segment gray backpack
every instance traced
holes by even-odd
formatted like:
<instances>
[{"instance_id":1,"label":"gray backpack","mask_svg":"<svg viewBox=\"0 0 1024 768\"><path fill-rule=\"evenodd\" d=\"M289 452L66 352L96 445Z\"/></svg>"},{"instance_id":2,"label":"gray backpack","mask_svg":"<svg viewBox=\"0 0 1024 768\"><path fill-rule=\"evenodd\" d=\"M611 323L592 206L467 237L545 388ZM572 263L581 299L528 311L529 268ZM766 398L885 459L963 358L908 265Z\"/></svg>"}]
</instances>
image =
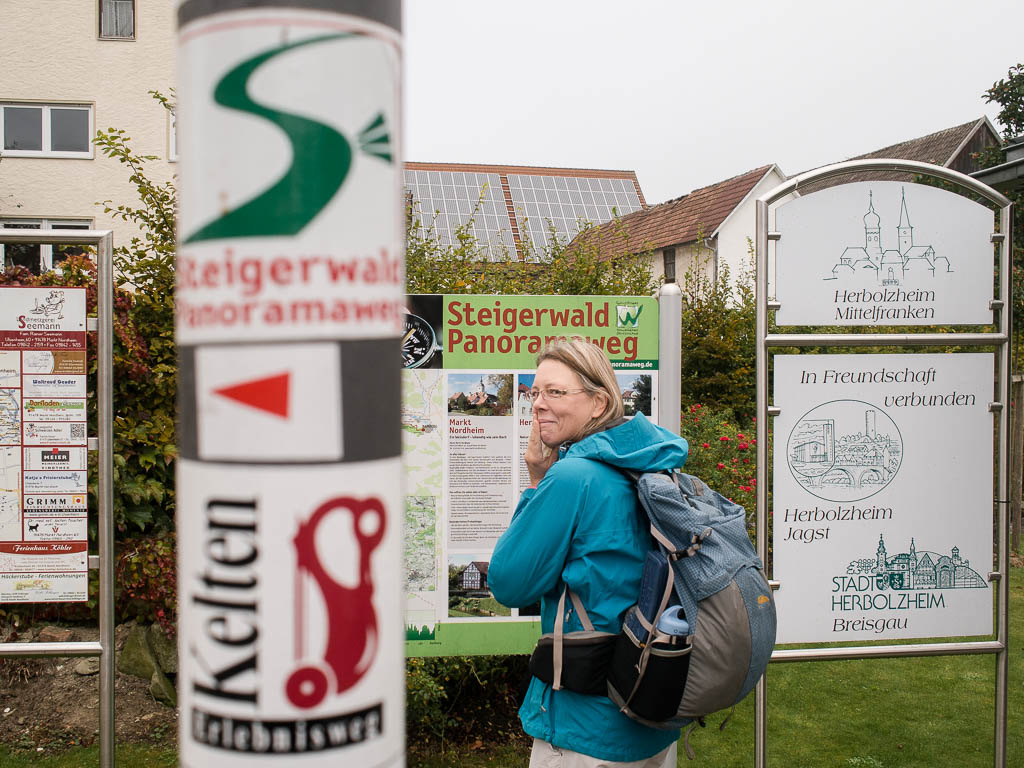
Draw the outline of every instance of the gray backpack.
<instances>
[{"instance_id":1,"label":"gray backpack","mask_svg":"<svg viewBox=\"0 0 1024 768\"><path fill-rule=\"evenodd\" d=\"M691 760L694 756L688 742L689 732L709 714L733 707L747 695L764 673L776 641L776 612L773 596L748 535L744 509L709 488L695 477L677 472L631 475L658 548L648 554L638 603L627 611L608 675L608 696L631 718L654 728L672 729L687 726L684 747Z\"/></svg>"}]
</instances>

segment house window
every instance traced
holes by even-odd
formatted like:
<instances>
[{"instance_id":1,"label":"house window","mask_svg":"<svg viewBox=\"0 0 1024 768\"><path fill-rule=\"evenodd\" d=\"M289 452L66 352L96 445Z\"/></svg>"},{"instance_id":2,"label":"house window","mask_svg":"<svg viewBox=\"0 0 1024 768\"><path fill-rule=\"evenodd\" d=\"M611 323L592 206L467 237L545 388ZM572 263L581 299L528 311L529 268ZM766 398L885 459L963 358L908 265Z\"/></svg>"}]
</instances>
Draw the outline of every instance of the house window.
<instances>
[{"instance_id":1,"label":"house window","mask_svg":"<svg viewBox=\"0 0 1024 768\"><path fill-rule=\"evenodd\" d=\"M99 9L100 13L99 26L100 30L99 35L101 39L134 39L135 31L134 8L134 0L99 0Z\"/></svg>"},{"instance_id":2,"label":"house window","mask_svg":"<svg viewBox=\"0 0 1024 768\"><path fill-rule=\"evenodd\" d=\"M665 282L676 282L676 249L673 247L663 249L663 258Z\"/></svg>"},{"instance_id":3,"label":"house window","mask_svg":"<svg viewBox=\"0 0 1024 768\"><path fill-rule=\"evenodd\" d=\"M21 266L28 269L34 274L40 274L57 266L72 254L84 252L84 247L75 245L68 246L36 244L0 244L0 262L5 270L12 267ZM0 230L88 230L91 226L90 220L34 219L0 219Z\"/></svg>"},{"instance_id":4,"label":"house window","mask_svg":"<svg viewBox=\"0 0 1024 768\"><path fill-rule=\"evenodd\" d=\"M47 157L90 158L94 155L91 143L93 116L91 107L83 105L8 104L0 104L0 132L3 138L3 155L11 157Z\"/></svg>"}]
</instances>

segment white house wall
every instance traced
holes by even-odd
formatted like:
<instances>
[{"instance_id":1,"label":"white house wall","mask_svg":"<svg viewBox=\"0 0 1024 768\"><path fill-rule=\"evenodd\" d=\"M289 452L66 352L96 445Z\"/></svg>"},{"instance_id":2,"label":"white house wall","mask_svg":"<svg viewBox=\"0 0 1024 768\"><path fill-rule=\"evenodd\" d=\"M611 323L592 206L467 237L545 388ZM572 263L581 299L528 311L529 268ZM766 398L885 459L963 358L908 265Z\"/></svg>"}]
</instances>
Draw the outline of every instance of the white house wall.
<instances>
[{"instance_id":1,"label":"white house wall","mask_svg":"<svg viewBox=\"0 0 1024 768\"><path fill-rule=\"evenodd\" d=\"M750 247L755 242L756 232L756 200L762 195L784 182L787 178L774 166L755 186L719 227L717 238L719 265L727 264L731 282L735 285L738 278L744 274L748 275L752 284L754 263Z\"/></svg>"},{"instance_id":2,"label":"white house wall","mask_svg":"<svg viewBox=\"0 0 1024 768\"><path fill-rule=\"evenodd\" d=\"M147 175L156 182L171 178L176 164L168 161L170 120L167 111L147 93L155 89L167 95L175 83L175 2L136 2L135 40L101 40L98 36L98 1L92 0L2 0L3 39L0 55L0 102L32 102L50 104L92 104L94 129L124 128L136 153L159 156L147 165ZM134 226L108 217L96 203L105 200L140 207L127 167L94 149L91 160L0 156L0 218L89 219L96 228L114 230L115 244L127 242L137 231Z\"/></svg>"}]
</instances>

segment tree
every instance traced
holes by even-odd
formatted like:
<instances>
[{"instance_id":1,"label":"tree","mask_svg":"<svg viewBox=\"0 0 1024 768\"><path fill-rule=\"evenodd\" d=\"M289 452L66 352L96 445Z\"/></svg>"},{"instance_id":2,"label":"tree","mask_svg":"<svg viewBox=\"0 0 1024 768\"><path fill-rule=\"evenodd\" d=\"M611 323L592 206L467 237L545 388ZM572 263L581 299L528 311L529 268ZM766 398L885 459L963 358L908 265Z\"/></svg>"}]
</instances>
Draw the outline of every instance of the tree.
<instances>
[{"instance_id":1,"label":"tree","mask_svg":"<svg viewBox=\"0 0 1024 768\"><path fill-rule=\"evenodd\" d=\"M165 529L172 528L175 503L173 461L177 455L175 433L177 354L174 335L175 241L176 188L173 182L153 183L146 174L146 164L157 157L135 153L125 130L99 131L93 142L103 154L125 165L138 194L138 206L103 202L104 212L137 225L142 235L115 247L113 255L120 293L119 301L129 304L134 336L114 351L125 373L116 372L114 397L117 404L114 453L115 514L120 524L131 523L143 530L152 524ZM156 92L150 92L168 111L174 109L170 99Z\"/></svg>"},{"instance_id":2,"label":"tree","mask_svg":"<svg viewBox=\"0 0 1024 768\"><path fill-rule=\"evenodd\" d=\"M521 241L522 257L512 250L489 256L473 235L473 221L479 210L479 199L470 219L456 228L453 243L446 245L439 242L434 223L437 213L430 219L409 199L407 206L406 275L408 293L532 294L547 295L651 295L657 287L650 270L650 249L613 259L604 258L597 240L586 235L595 227L584 221L581 233L572 243L561 242L555 235L553 226L548 222L550 244L537 250L529 239ZM628 231L617 225L615 236L628 240Z\"/></svg>"},{"instance_id":3,"label":"tree","mask_svg":"<svg viewBox=\"0 0 1024 768\"><path fill-rule=\"evenodd\" d=\"M751 273L745 270L733 285L727 264L721 264L716 276L710 268L711 252L702 246L703 238L699 230L693 265L687 270L682 286L685 298L682 316L681 341L681 385L683 409L691 405L702 404L733 412L741 425L746 425L754 414L756 399L755 377L756 335L755 323L756 309ZM749 256L753 260L753 245L748 241Z\"/></svg>"},{"instance_id":4,"label":"tree","mask_svg":"<svg viewBox=\"0 0 1024 768\"><path fill-rule=\"evenodd\" d=\"M1010 67L1006 78L998 80L981 95L987 103L997 103L1000 107L997 119L1003 128L1003 139L1007 141L1024 136L1024 64L1020 63ZM1006 194L1014 203L1012 271L1013 287L1013 322L1016 333L1015 345L1016 349L1014 371L1020 370L1021 331L1024 327L1024 190L1018 189ZM1004 147L991 147L974 156L982 167L991 167L1007 161Z\"/></svg>"},{"instance_id":5,"label":"tree","mask_svg":"<svg viewBox=\"0 0 1024 768\"><path fill-rule=\"evenodd\" d=\"M634 413L640 413L651 414L652 398L651 376L640 376L633 382L632 387L634 391Z\"/></svg>"}]
</instances>

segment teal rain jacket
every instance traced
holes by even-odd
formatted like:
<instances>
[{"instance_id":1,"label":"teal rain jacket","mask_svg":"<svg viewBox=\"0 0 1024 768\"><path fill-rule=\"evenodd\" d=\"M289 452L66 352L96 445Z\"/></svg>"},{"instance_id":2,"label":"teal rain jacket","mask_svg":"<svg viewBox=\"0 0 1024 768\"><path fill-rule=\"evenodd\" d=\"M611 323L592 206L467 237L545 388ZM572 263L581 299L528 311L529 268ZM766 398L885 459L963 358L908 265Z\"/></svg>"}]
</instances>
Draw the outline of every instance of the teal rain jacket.
<instances>
[{"instance_id":1,"label":"teal rain jacket","mask_svg":"<svg viewBox=\"0 0 1024 768\"><path fill-rule=\"evenodd\" d=\"M536 488L524 490L509 527L497 544L489 565L488 584L496 599L507 606L522 607L541 601L542 632L553 632L556 607L565 583L580 597L596 630L619 633L625 612L637 601L645 555L652 545L647 525L641 525L641 512L634 485L614 467L643 471L680 468L687 458L687 441L652 423L641 414L617 427L586 437L563 452ZM678 738L679 730L665 731L642 726L620 713L610 698L557 690L533 677L519 714L526 734L560 747L605 760L627 762L645 759L661 751ZM565 625L565 632L583 629L574 610Z\"/></svg>"}]
</instances>

